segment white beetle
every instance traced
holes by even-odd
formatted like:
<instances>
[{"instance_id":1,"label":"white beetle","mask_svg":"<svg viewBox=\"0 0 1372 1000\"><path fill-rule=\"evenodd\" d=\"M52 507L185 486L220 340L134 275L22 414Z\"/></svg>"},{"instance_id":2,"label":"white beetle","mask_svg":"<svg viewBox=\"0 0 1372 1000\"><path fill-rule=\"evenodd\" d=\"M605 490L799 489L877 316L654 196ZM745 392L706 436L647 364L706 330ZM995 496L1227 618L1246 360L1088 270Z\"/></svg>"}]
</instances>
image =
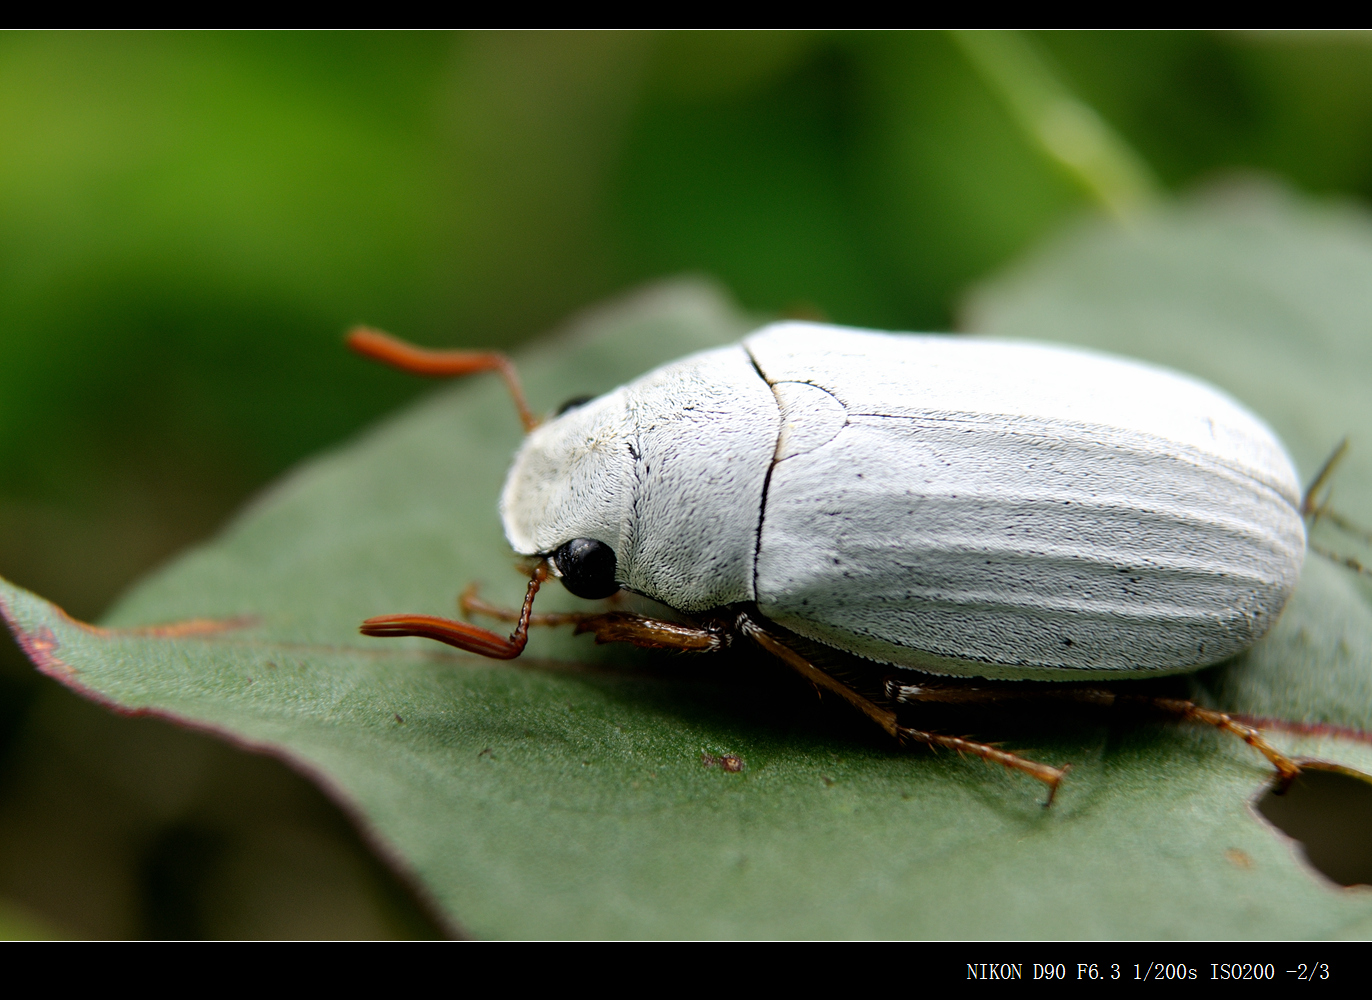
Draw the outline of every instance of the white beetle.
<instances>
[{"instance_id":1,"label":"white beetle","mask_svg":"<svg viewBox=\"0 0 1372 1000\"><path fill-rule=\"evenodd\" d=\"M512 464L500 501L506 536L516 552L539 559L519 624L509 640L465 623L412 615L370 619L363 630L372 635L421 634L491 656L518 656L529 624L573 622L599 639L686 649L714 649L746 634L814 681L860 707L893 735L965 749L1027 771L1055 787L1063 772L990 747L911 729L896 722L897 705L946 689L925 675L1012 680L1112 680L1184 672L1231 657L1255 643L1274 622L1297 584L1305 549L1301 493L1291 461L1269 427L1240 404L1206 383L1150 365L1077 348L985 338L887 334L793 321L765 327L736 345L692 355L534 427L503 356L470 352L420 352L367 330L352 335L355 348L411 370L441 375L501 367L532 429ZM577 596L600 599L626 588L682 612L691 624L659 622L623 613L534 616L532 598L549 570ZM803 653L804 639L895 669L876 695L831 677ZM1288 779L1296 768L1249 728L1187 702L1148 698L1156 707L1233 730L1268 755ZM1099 689L1066 688L1088 701L1118 700ZM1010 697L1010 686L981 684L982 698Z\"/></svg>"}]
</instances>

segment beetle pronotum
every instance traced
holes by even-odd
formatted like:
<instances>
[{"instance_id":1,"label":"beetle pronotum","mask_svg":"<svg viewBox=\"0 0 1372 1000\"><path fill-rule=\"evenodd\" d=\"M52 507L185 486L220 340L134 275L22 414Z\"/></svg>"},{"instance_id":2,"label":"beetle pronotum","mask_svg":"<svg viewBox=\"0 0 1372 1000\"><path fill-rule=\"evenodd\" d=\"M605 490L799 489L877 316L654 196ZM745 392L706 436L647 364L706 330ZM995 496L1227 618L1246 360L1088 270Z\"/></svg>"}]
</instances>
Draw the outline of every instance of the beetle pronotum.
<instances>
[{"instance_id":1,"label":"beetle pronotum","mask_svg":"<svg viewBox=\"0 0 1372 1000\"><path fill-rule=\"evenodd\" d=\"M366 328L353 331L348 343L360 353L421 375L460 375L496 369L506 378L527 432L505 482L499 505L507 539L533 566L522 610L508 613L465 593L463 610L516 622L509 638L462 621L417 614L368 618L361 630L369 636L420 635L489 657L512 658L523 652L529 626L569 624L601 641L699 653L749 641L858 709L898 741L953 748L1025 772L1055 791L1065 771L974 740L911 728L900 721L900 706L920 702L988 703L1023 696L1023 680L1077 683L1033 686L1037 695L1093 704L1135 703L1232 732L1264 754L1288 783L1300 770L1250 726L1191 702L1081 684L1186 673L1246 650L1271 627L1297 583L1305 550L1302 496L1291 461L1267 425L1231 398L1201 381L1143 363L1065 346L965 337L884 334L809 323L779 323L761 329L735 345L691 355L593 400L577 401L543 424L531 416L509 359L495 352L425 351ZM682 622L619 612L534 615L533 599L550 574L578 597L598 600L628 589L678 611ZM851 654L886 675L867 687L840 679L805 651L825 647Z\"/></svg>"}]
</instances>

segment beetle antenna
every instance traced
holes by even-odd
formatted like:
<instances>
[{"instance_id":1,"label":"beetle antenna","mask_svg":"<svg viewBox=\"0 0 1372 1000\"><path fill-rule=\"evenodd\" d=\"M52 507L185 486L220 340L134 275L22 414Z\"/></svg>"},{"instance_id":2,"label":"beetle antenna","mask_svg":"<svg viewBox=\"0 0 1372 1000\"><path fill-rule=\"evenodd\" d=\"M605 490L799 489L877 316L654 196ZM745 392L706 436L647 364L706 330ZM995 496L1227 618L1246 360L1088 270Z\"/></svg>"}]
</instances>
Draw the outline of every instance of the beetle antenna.
<instances>
[{"instance_id":1,"label":"beetle antenna","mask_svg":"<svg viewBox=\"0 0 1372 1000\"><path fill-rule=\"evenodd\" d=\"M531 432L541 423L530 410L516 370L510 358L500 351L436 350L420 347L373 328L358 326L349 332L345 342L355 352L412 374L430 377L456 377L488 371L499 371L517 408L525 433Z\"/></svg>"},{"instance_id":2,"label":"beetle antenna","mask_svg":"<svg viewBox=\"0 0 1372 1000\"><path fill-rule=\"evenodd\" d=\"M359 628L362 634L375 637L417 636L436 640L469 652L495 659L512 659L518 657L525 647L532 616L533 600L547 577L546 565L541 564L533 570L521 611L514 630L508 638L465 622L433 616L416 614L384 615L366 619Z\"/></svg>"}]
</instances>

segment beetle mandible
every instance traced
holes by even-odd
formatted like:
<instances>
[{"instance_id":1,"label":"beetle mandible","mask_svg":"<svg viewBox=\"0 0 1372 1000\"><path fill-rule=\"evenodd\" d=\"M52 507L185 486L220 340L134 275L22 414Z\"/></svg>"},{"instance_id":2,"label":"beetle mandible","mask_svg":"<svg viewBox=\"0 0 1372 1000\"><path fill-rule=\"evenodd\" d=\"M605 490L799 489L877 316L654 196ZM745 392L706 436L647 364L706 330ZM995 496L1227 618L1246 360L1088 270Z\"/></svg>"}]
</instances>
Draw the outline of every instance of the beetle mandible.
<instances>
[{"instance_id":1,"label":"beetle mandible","mask_svg":"<svg viewBox=\"0 0 1372 1000\"><path fill-rule=\"evenodd\" d=\"M507 539L534 566L522 610L506 613L466 594L463 608L516 622L508 638L462 621L417 615L380 615L362 624L365 635L420 635L494 658L519 656L531 625L570 623L601 641L684 651L712 651L747 640L780 659L812 683L852 704L898 741L950 747L1026 772L1055 791L1065 771L994 746L901 724L900 706L923 701L987 702L1017 697L1014 681L1076 681L1046 687L1067 700L1099 704L1133 700L1169 714L1227 729L1263 753L1288 783L1299 768L1246 724L1186 700L1127 694L1089 684L1189 672L1243 652L1271 627L1296 586L1306 549L1302 495L1291 460L1272 431L1246 408L1208 383L1152 365L1079 348L990 338L880 333L813 323L783 322L764 327L737 344L690 355L595 399L574 402L543 424L530 414L510 360L496 352L424 350L361 327L348 340L358 352L421 375L455 375L498 369L509 386L528 432L504 483L499 506ZM549 574L582 599L635 591L681 613L679 622L621 612L534 615L533 599ZM807 649L850 653L885 674L867 686L834 676Z\"/></svg>"}]
</instances>

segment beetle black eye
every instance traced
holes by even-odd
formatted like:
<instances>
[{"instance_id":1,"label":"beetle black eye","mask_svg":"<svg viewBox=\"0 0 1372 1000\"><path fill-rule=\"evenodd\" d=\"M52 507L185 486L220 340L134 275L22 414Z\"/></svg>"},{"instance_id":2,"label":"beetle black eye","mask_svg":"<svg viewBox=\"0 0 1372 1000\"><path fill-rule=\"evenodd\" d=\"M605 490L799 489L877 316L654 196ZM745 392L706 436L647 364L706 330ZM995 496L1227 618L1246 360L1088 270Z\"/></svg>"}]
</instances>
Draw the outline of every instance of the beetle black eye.
<instances>
[{"instance_id":1,"label":"beetle black eye","mask_svg":"<svg viewBox=\"0 0 1372 1000\"><path fill-rule=\"evenodd\" d=\"M580 407L593 400L596 397L588 395L584 395L570 398L559 406L556 411L555 416L560 416L569 411Z\"/></svg>"},{"instance_id":2,"label":"beetle black eye","mask_svg":"<svg viewBox=\"0 0 1372 1000\"><path fill-rule=\"evenodd\" d=\"M576 596L586 599L599 599L609 597L620 589L615 579L616 560L614 551L607 545L595 539L572 539L553 552L552 559L567 590Z\"/></svg>"}]
</instances>

